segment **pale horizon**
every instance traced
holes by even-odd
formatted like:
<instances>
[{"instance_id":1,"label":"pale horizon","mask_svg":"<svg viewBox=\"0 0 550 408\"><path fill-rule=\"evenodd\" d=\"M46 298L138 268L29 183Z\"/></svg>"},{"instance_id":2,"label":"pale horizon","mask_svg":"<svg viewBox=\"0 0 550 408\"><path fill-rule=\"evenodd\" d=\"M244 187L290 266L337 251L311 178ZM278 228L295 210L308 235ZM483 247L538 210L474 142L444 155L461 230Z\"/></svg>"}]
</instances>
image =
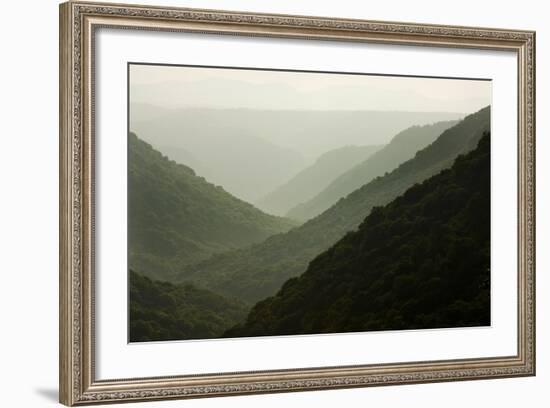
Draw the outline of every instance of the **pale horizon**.
<instances>
[{"instance_id":1,"label":"pale horizon","mask_svg":"<svg viewBox=\"0 0 550 408\"><path fill-rule=\"evenodd\" d=\"M391 76L367 74L322 73L293 71L278 71L230 68L214 68L162 65L146 65L130 64L130 102L148 104L167 109L198 108L227 109L343 111L438 112L467 114L475 112L491 104L491 81L486 79L461 79Z\"/></svg>"}]
</instances>

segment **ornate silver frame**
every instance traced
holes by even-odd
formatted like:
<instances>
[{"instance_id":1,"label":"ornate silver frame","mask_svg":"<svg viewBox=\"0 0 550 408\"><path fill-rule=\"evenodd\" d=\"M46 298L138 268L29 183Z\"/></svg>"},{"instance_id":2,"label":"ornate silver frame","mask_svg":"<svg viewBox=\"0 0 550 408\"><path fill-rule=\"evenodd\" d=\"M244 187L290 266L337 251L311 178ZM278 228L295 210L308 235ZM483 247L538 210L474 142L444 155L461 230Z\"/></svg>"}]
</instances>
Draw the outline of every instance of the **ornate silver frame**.
<instances>
[{"instance_id":1,"label":"ornate silver frame","mask_svg":"<svg viewBox=\"0 0 550 408\"><path fill-rule=\"evenodd\" d=\"M183 398L399 384L524 376L535 375L535 32L525 31L295 16L259 14L206 10L76 2L60 4L60 402L67 405ZM518 260L518 347L516 355L490 358L285 370L259 372L127 379L96 380L94 371L94 285L93 206L94 188L93 59L94 33L97 28L106 27L259 36L439 46L447 47L507 50L517 53L518 69Z\"/></svg>"}]
</instances>

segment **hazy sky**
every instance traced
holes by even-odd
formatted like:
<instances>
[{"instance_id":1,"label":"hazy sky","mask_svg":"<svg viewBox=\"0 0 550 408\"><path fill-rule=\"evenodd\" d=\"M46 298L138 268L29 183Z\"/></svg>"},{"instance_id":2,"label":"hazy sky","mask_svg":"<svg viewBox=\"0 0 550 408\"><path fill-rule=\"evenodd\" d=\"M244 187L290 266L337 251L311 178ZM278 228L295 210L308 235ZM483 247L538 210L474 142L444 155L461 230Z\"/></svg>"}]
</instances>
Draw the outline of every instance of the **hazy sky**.
<instances>
[{"instance_id":1,"label":"hazy sky","mask_svg":"<svg viewBox=\"0 0 550 408\"><path fill-rule=\"evenodd\" d=\"M130 65L130 97L132 102L148 103L166 108L199 107L275 109L367 110L422 111L472 113L491 103L491 82L486 80L476 80L337 74L252 70L146 65Z\"/></svg>"}]
</instances>

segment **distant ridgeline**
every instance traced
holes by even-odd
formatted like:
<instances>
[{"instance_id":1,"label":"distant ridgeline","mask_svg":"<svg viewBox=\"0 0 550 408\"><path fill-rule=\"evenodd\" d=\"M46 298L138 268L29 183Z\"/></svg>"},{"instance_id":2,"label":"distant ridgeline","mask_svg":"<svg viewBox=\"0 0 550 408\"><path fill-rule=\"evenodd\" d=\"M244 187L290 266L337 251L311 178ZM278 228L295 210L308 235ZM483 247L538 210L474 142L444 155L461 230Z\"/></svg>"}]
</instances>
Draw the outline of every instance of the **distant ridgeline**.
<instances>
[{"instance_id":1,"label":"distant ridgeline","mask_svg":"<svg viewBox=\"0 0 550 408\"><path fill-rule=\"evenodd\" d=\"M416 329L490 325L490 135L485 133L475 150L457 158L452 167L410 188L402 195L383 207L374 207L356 231L350 232L311 262L306 272L299 277L289 279L275 295L256 304L244 324L236 326L225 333L226 337L364 331ZM420 160L429 160L433 153L424 150L415 157ZM462 131L472 135L479 131L462 123ZM404 166L411 171L420 167L408 161ZM486 110L464 121L478 120L480 115L488 115ZM472 144L476 138L468 139Z\"/></svg>"},{"instance_id":2,"label":"distant ridgeline","mask_svg":"<svg viewBox=\"0 0 550 408\"><path fill-rule=\"evenodd\" d=\"M207 259L175 270L170 279L175 282L188 281L228 297L233 297L252 303L273 295L289 278L301 275L308 268L308 263L318 255L329 248L348 232L356 229L371 211L373 207L387 204L415 185L451 166L458 155L466 153L475 148L484 133L490 131L490 106L470 115L444 131L431 144L420 150L410 159L401 164L391 172L373 179L337 202L326 211L302 225L294 228L285 233L276 234L259 243L232 251L222 252Z\"/></svg>"},{"instance_id":3,"label":"distant ridgeline","mask_svg":"<svg viewBox=\"0 0 550 408\"><path fill-rule=\"evenodd\" d=\"M299 220L305 220L313 218L332 206L341 198L346 196L375 178L393 170L400 164L414 157L417 151L424 148L437 139L447 129L457 124L457 121L444 121L429 125L421 126L415 126L408 128L394 136L389 143L380 150L365 160L352 167L348 171L336 178L325 188L309 200L303 202L288 211L287 216Z\"/></svg>"},{"instance_id":4,"label":"distant ridgeline","mask_svg":"<svg viewBox=\"0 0 550 408\"><path fill-rule=\"evenodd\" d=\"M298 204L311 199L326 188L331 182L356 165L365 161L384 146L373 145L366 146L345 146L337 149L331 150L322 155L310 166L301 171L284 184L280 186L260 200L256 202L257 206L267 212L278 215L284 215L292 208Z\"/></svg>"},{"instance_id":5,"label":"distant ridgeline","mask_svg":"<svg viewBox=\"0 0 550 408\"><path fill-rule=\"evenodd\" d=\"M318 158L324 153L345 145L361 145L367 142L374 145L386 144L389 139L401 130L416 125L459 119L462 114L445 112L400 112L396 111L283 109L279 106L272 109L251 109L184 108L168 109L135 102L130 105L130 127L141 139L151 144L166 156L190 167L213 184L221 185L231 194L248 202L259 203L258 207L266 212L260 200L296 175L311 160ZM132 99L146 101L163 106L167 103L159 94L159 83L147 89L132 89ZM188 100L199 106L201 100L208 106L213 102L205 97L205 90L217 89L210 78L201 90L196 89L192 96L185 90ZM278 87L267 92L276 92L282 99L273 102L277 105L289 97L285 90ZM246 92L232 93L221 98L240 99ZM166 87L163 91L172 96L175 91L173 87ZM257 83L253 89L243 88L240 84L239 89L248 89L253 94L258 94ZM219 89L227 89L221 83ZM300 200L306 200L312 197L305 197ZM301 203L297 200L292 206Z\"/></svg>"},{"instance_id":6,"label":"distant ridgeline","mask_svg":"<svg viewBox=\"0 0 550 408\"><path fill-rule=\"evenodd\" d=\"M209 183L188 167L170 160L131 133L129 137L128 166L128 247L130 268L153 278L165 280L182 270L184 266L207 258L213 254L247 246L261 241L274 234L286 231L297 224L287 219L266 214L249 204L232 196L222 188Z\"/></svg>"}]
</instances>

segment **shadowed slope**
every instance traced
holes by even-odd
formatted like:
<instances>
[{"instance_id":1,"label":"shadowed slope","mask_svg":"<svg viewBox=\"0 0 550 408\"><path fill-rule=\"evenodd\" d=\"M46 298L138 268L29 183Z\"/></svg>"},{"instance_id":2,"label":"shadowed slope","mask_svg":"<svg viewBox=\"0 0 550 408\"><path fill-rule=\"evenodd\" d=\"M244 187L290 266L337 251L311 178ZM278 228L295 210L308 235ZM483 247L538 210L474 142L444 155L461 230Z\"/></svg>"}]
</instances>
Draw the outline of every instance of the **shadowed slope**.
<instances>
[{"instance_id":1,"label":"shadowed slope","mask_svg":"<svg viewBox=\"0 0 550 408\"><path fill-rule=\"evenodd\" d=\"M289 230L295 223L283 218L266 214L249 204L234 197L219 187L209 183L203 178L196 175L191 168L171 161L131 133L129 137L128 208L128 231L129 265L144 274L159 279L164 279L187 264L200 261L216 253L247 246L264 240L271 235Z\"/></svg>"},{"instance_id":2,"label":"shadowed slope","mask_svg":"<svg viewBox=\"0 0 550 408\"><path fill-rule=\"evenodd\" d=\"M197 283L201 286L229 296L235 296L250 302L257 301L274 294L288 278L302 274L306 269L309 262L344 236L346 232L356 229L373 207L387 204L416 184L451 166L456 157L475 148L483 133L490 130L490 106L468 116L456 125L442 133L438 139L387 175L375 179L339 201L333 206L322 214L300 226L292 229L286 233L274 235L263 242L246 248L217 255L206 260L183 269L174 276L174 280L189 280Z\"/></svg>"},{"instance_id":3,"label":"shadowed slope","mask_svg":"<svg viewBox=\"0 0 550 408\"><path fill-rule=\"evenodd\" d=\"M225 336L252 336L386 330L418 329L490 325L490 138L488 134L481 139L477 149L465 156L460 156L452 167L410 189L385 207L376 207L356 231L350 233L311 262L306 272L299 277L288 280L277 294L258 303L252 310L243 326L237 326L227 332Z\"/></svg>"}]
</instances>

